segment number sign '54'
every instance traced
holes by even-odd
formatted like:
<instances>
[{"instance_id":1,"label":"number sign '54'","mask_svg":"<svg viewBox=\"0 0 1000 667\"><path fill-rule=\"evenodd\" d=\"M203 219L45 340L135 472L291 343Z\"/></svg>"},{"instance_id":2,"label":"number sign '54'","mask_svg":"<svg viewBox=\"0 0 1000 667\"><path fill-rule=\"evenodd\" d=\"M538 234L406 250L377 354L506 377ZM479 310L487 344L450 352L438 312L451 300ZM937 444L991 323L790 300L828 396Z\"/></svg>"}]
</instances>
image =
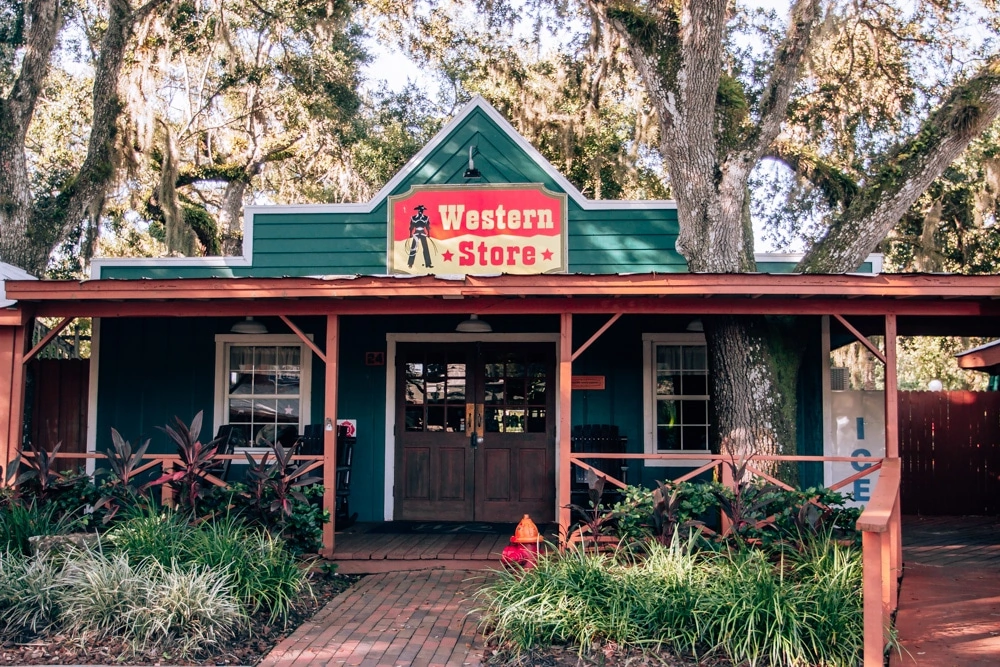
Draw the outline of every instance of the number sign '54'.
<instances>
[{"instance_id":1,"label":"number sign '54'","mask_svg":"<svg viewBox=\"0 0 1000 667\"><path fill-rule=\"evenodd\" d=\"M389 199L388 269L392 273L416 274L535 274L566 271L566 195L549 192L540 183L522 185L416 186L404 194Z\"/></svg>"}]
</instances>

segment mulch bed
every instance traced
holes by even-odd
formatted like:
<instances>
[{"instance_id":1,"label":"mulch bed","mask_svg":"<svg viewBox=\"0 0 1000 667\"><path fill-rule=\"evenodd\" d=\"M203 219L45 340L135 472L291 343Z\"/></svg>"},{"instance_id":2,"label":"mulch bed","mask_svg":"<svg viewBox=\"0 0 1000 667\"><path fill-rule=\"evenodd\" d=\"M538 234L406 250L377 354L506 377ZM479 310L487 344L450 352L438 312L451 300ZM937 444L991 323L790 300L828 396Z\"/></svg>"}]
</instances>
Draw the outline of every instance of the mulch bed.
<instances>
[{"instance_id":1,"label":"mulch bed","mask_svg":"<svg viewBox=\"0 0 1000 667\"><path fill-rule=\"evenodd\" d=\"M555 646L516 655L487 646L485 653L485 663L494 667L732 667L732 663L722 657L716 656L699 661L689 656L678 656L668 651L629 649L623 649L610 642L597 649L581 653L577 647Z\"/></svg>"},{"instance_id":2,"label":"mulch bed","mask_svg":"<svg viewBox=\"0 0 1000 667\"><path fill-rule=\"evenodd\" d=\"M173 664L196 665L253 665L259 662L272 648L336 596L358 581L361 577L335 574L331 576L318 575L311 580L314 598L304 597L290 615L287 625L270 625L266 615L251 618L251 630L238 637L220 650L213 653L180 660L165 653L151 652L129 656L130 648L120 640L88 641L83 645L77 640L57 635L32 638L21 643L9 641L0 644L0 665L160 665Z\"/></svg>"}]
</instances>

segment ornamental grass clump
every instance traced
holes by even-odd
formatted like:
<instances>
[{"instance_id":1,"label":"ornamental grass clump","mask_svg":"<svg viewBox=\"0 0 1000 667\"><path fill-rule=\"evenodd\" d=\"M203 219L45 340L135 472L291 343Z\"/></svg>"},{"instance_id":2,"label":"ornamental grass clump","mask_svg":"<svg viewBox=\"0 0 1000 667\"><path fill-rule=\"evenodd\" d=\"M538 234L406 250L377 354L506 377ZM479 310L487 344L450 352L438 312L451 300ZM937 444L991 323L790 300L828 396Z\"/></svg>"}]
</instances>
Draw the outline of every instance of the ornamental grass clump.
<instances>
[{"instance_id":1,"label":"ornamental grass clump","mask_svg":"<svg viewBox=\"0 0 1000 667\"><path fill-rule=\"evenodd\" d=\"M693 537L685 543L674 539L670 547L650 542L644 553L620 551L609 555L575 548L541 557L533 569L502 572L480 591L484 623L491 638L505 651L529 652L555 644L576 646L583 653L607 642L630 648L660 648L697 657L718 653L739 665L853 667L858 662L863 642L861 558L857 550L818 536L784 552L744 548L696 552Z\"/></svg>"},{"instance_id":2,"label":"ornamental grass clump","mask_svg":"<svg viewBox=\"0 0 1000 667\"><path fill-rule=\"evenodd\" d=\"M270 616L271 621L286 621L295 602L304 594L312 595L305 572L294 555L286 548L282 540L271 535L264 529L245 525L238 517L228 516L217 521L201 525L188 536L183 548L182 559L186 562L206 567L228 571L233 592L252 615L264 609Z\"/></svg>"}]
</instances>

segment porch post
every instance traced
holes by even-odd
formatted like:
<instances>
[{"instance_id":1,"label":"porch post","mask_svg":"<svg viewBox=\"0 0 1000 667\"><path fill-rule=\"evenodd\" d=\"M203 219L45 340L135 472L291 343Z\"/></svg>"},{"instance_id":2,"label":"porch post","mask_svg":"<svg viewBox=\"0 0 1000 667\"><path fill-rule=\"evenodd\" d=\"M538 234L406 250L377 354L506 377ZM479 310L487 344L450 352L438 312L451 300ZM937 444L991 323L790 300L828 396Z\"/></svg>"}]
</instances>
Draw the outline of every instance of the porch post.
<instances>
[{"instance_id":1,"label":"porch post","mask_svg":"<svg viewBox=\"0 0 1000 667\"><path fill-rule=\"evenodd\" d=\"M26 323L19 326L0 326L0 466L2 470L0 477L0 486L5 486L10 462L19 452L22 444L25 390L24 360L25 354L25 332L34 322L29 318Z\"/></svg>"},{"instance_id":2,"label":"porch post","mask_svg":"<svg viewBox=\"0 0 1000 667\"><path fill-rule=\"evenodd\" d=\"M895 314L885 314L885 400L886 456L890 458L899 458L898 394L897 359L897 319ZM891 608L895 610L898 591L897 586L902 571L901 520L900 490L897 486L895 502L889 525L889 545L891 577L891 592L890 596Z\"/></svg>"},{"instance_id":3,"label":"porch post","mask_svg":"<svg viewBox=\"0 0 1000 667\"><path fill-rule=\"evenodd\" d=\"M564 545L568 540L571 515L569 506L571 502L571 477L572 473L570 459L571 444L572 376L572 313L562 313L560 320L559 381L559 410L557 483L558 515L560 542Z\"/></svg>"},{"instance_id":4,"label":"porch post","mask_svg":"<svg viewBox=\"0 0 1000 667\"><path fill-rule=\"evenodd\" d=\"M326 357L325 372L323 484L324 490L323 506L330 512L330 521L323 526L323 557L333 558L335 543L336 479L337 449L337 432L338 365L339 353L339 316L335 314L327 315L325 353Z\"/></svg>"},{"instance_id":5,"label":"porch post","mask_svg":"<svg viewBox=\"0 0 1000 667\"><path fill-rule=\"evenodd\" d=\"M897 358L897 323L895 314L885 314L885 389L884 396L885 402L886 456L890 458L899 458L898 411Z\"/></svg>"}]
</instances>

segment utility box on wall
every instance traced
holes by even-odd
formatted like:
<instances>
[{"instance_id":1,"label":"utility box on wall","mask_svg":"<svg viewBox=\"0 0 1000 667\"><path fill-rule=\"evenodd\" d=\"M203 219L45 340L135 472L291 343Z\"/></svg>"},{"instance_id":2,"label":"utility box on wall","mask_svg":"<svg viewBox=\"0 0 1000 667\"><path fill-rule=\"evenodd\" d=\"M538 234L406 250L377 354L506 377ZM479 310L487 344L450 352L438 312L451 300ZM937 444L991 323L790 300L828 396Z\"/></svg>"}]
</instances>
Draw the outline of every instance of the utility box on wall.
<instances>
[{"instance_id":1,"label":"utility box on wall","mask_svg":"<svg viewBox=\"0 0 1000 667\"><path fill-rule=\"evenodd\" d=\"M844 390L829 392L831 415L825 446L825 455L841 457L874 457L881 458L885 456L885 420L884 391ZM824 464L824 484L830 486L874 464L868 463L828 462ZM853 506L864 506L870 499L878 478L878 471L855 481L838 491L854 496Z\"/></svg>"}]
</instances>

